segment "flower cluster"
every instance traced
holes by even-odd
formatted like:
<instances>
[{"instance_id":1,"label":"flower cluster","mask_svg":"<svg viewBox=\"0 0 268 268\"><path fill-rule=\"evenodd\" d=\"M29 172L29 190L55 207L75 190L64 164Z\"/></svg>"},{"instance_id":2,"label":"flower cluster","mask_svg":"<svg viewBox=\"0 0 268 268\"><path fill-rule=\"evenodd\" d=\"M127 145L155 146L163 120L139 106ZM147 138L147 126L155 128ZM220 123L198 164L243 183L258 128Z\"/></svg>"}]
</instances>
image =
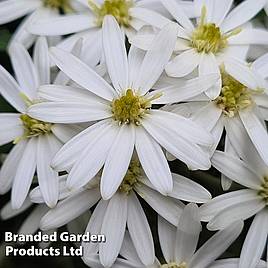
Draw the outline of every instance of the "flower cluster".
<instances>
[{"instance_id":1,"label":"flower cluster","mask_svg":"<svg viewBox=\"0 0 268 268\"><path fill-rule=\"evenodd\" d=\"M13 142L12 150L6 155L0 170L0 194L11 192L11 201L1 209L2 219L8 219L36 204L34 209L20 228L19 233L36 232L39 228L47 233L66 224L71 232L104 234L107 242L98 244L82 242L84 263L90 267L139 268L266 268L268 263L263 260L263 251L267 252L268 217L268 135L266 124L268 117L268 53L262 53L268 47L268 32L263 25L257 27L254 19L259 12L268 10L268 0L245 0L238 4L231 0L195 0L191 1L159 0L2 0L0 4L0 23L4 24L20 18L24 18L11 39L7 48L14 71L14 77L0 65L0 95L17 111L12 113L0 112L0 146ZM245 220L254 217L247 234L239 258L218 259L241 234ZM215 181L211 175L216 173L221 172L221 192L214 191ZM200 247L199 235L209 231L218 231ZM163 257L159 256L155 247L158 237ZM148 214L146 207L150 207L155 214ZM206 176L206 183L197 177ZM203 232L201 221L207 223ZM206 188L213 191L214 198Z\"/></svg>"}]
</instances>

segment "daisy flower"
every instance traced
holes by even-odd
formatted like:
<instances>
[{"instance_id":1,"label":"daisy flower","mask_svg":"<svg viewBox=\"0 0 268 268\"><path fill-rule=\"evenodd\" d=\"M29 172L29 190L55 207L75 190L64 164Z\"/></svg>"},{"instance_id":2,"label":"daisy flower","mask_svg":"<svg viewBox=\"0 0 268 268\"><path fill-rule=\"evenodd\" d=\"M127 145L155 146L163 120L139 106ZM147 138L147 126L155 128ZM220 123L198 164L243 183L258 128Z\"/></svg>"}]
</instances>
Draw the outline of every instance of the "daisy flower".
<instances>
[{"instance_id":1,"label":"daisy flower","mask_svg":"<svg viewBox=\"0 0 268 268\"><path fill-rule=\"evenodd\" d=\"M112 82L113 86L109 84L90 68L75 57L68 53L55 48L51 50L52 57L59 68L63 71L74 81L84 88L84 90L71 90L65 88L65 92L69 91L69 96L61 95L57 101L39 103L29 108L29 115L45 121L66 123L98 121L73 139L63 147L53 160L52 165L57 170L67 170L71 168L67 183L70 188L77 188L81 187L90 181L104 165L101 181L101 191L103 199L109 199L116 191L120 185L126 173L135 147L142 166L146 174L155 187L165 195L172 191L173 184L170 170L161 146L191 167L199 169L208 169L210 165L209 154L205 148L213 143L213 139L204 129L191 121L177 115L152 108L154 101L160 98L161 94L149 91L158 79L173 50L176 39L176 27L173 23L168 25L158 34L152 47L145 55L133 47L127 57L123 38L118 24L112 16L105 16L103 30L103 43L108 72ZM219 78L213 75L206 78L209 82L206 86L210 86ZM166 99L162 102L170 101L168 91L163 93ZM193 82L202 88L203 84L198 79ZM52 97L53 92L44 92Z\"/></svg>"},{"instance_id":2,"label":"daisy flower","mask_svg":"<svg viewBox=\"0 0 268 268\"><path fill-rule=\"evenodd\" d=\"M258 59L249 66L247 63L237 59L229 59L225 61L225 65L221 67L221 73L222 81L220 94L215 100L211 101L203 95L191 100L191 102L187 104L188 108L192 110L190 117L193 121L200 124L212 133L216 142L214 148L215 150L225 128L226 132L225 151L231 153L242 149L245 145L241 143L240 136L245 132L247 133L264 162L268 165L268 136L264 121L267 119L267 109L268 105L267 92L267 83L265 80L267 76L266 72L268 63L266 55Z\"/></svg>"},{"instance_id":3,"label":"daisy flower","mask_svg":"<svg viewBox=\"0 0 268 268\"><path fill-rule=\"evenodd\" d=\"M194 1L197 12L202 16L194 23L185 15L178 4L175 0L166 1L162 0L162 3L173 16L178 23L179 31L179 35L175 49L175 56L166 67L166 71L169 76L176 77L183 77L189 74L197 68L200 75L211 73L220 73L219 67L227 58L238 57L245 59L250 44L263 45L268 45L268 32L261 29L254 29L244 24L256 15L264 6L266 0L255 1L253 0L247 0L242 3L230 11L233 1L231 0L217 0L213 1L199 0ZM206 92L207 96L211 99L215 99L220 94L221 86L221 81L217 83ZM146 43L150 43L151 35L143 34L140 39L139 36L132 38L131 42L139 47Z\"/></svg>"},{"instance_id":4,"label":"daisy flower","mask_svg":"<svg viewBox=\"0 0 268 268\"><path fill-rule=\"evenodd\" d=\"M99 49L100 54L102 50L102 24L105 16L109 15L114 17L117 21L121 28L123 35L131 36L144 25L150 23L152 20L158 23L159 28L162 28L171 21L157 11L164 9L159 0L154 1L138 0L103 0L99 1L93 0L78 0L84 7L84 11L77 14L71 14L55 18L41 19L29 25L28 30L31 34L50 36L56 36L60 35L73 34L62 42L58 44L58 47L68 51L79 38L84 37L88 45L88 49L95 47ZM193 4L180 1L179 6L184 9L187 14L193 12L188 10L193 10Z\"/></svg>"},{"instance_id":5,"label":"daisy flower","mask_svg":"<svg viewBox=\"0 0 268 268\"><path fill-rule=\"evenodd\" d=\"M210 266L208 267L211 268L239 268L239 263L240 259L234 258L227 258L229 259L224 259L216 261ZM252 266L250 267L259 268L267 268L267 263L264 261L260 261L256 266ZM243 265L242 267L244 267Z\"/></svg>"},{"instance_id":6,"label":"daisy flower","mask_svg":"<svg viewBox=\"0 0 268 268\"><path fill-rule=\"evenodd\" d=\"M268 167L258 155L254 147L250 147L250 142L245 138L242 140L247 142L244 151L248 150L247 158L243 156L244 160L229 154L223 152L217 151L212 158L212 163L215 168L232 180L247 188L227 193L216 197L202 206L200 210L202 221L209 221L208 228L214 230L221 229L231 225L237 220L245 220L256 215L252 223L246 238L241 254L239 264L239 268L248 268L255 267L258 263L267 244L266 244L268 232L268 211L267 207L268 193L268 182L267 177Z\"/></svg>"},{"instance_id":7,"label":"daisy flower","mask_svg":"<svg viewBox=\"0 0 268 268\"><path fill-rule=\"evenodd\" d=\"M161 263L156 257L153 265L149 266L151 268L207 268L219 256L227 249L238 236L242 230L243 226L242 222L238 222L214 235L196 251L197 244L199 239L199 235L201 231L201 225L198 212L198 207L193 204L189 204L184 209L180 217L179 225L176 227L170 224L160 217L158 221L158 232L160 244L163 253L164 259ZM117 261L113 267L117 267L121 262L125 262L126 267L144 268L149 267L143 265L127 234L126 234L120 254L125 260L118 258ZM99 264L97 253L90 256L86 256L82 259L89 265L98 268L102 268Z\"/></svg>"},{"instance_id":8,"label":"daisy flower","mask_svg":"<svg viewBox=\"0 0 268 268\"><path fill-rule=\"evenodd\" d=\"M13 141L15 145L6 158L0 171L0 188L1 194L6 193L12 185L11 199L13 208L17 209L21 207L26 197L31 185L32 179L37 169L38 180L47 205L54 206L58 199L58 181L57 172L50 167L51 160L62 145L62 143L70 139L80 129L69 125L54 124L38 120L28 115L26 111L28 106L38 101L37 90L40 84L50 84L50 72L48 50L46 39L41 38L36 42L34 62L24 47L18 43L14 43L10 48L10 55L12 63L18 83L4 68L0 66L0 78L1 76L0 91L1 94L19 113L1 113L0 118L0 128L1 132L0 145L3 145Z\"/></svg>"},{"instance_id":9,"label":"daisy flower","mask_svg":"<svg viewBox=\"0 0 268 268\"><path fill-rule=\"evenodd\" d=\"M192 202L203 203L209 201L211 196L209 192L200 185L182 176L176 174L172 174L174 184L173 191L166 197L157 192L146 176L138 160L133 158L126 174L118 190L109 201L101 199L94 211L90 220L86 231L92 233L100 233L106 235L106 243L99 245L92 243L83 243L85 257L99 251L101 262L104 266L111 266L118 254L121 247L124 234L127 227L135 247L140 258L146 266L154 262L154 256L153 241L149 225L144 212L139 201L138 196L143 199L159 214L172 224L177 225L184 204L174 199L177 199ZM69 197L61 202L42 219L41 224L41 228L45 230L62 226L93 206L97 203L100 198L99 185L99 177L95 177L93 181L82 190L78 190L69 195ZM42 203L41 193L32 193L31 196L32 201ZM68 193L67 186L64 184L60 191L60 196Z\"/></svg>"},{"instance_id":10,"label":"daisy flower","mask_svg":"<svg viewBox=\"0 0 268 268\"><path fill-rule=\"evenodd\" d=\"M0 2L0 25L3 24L8 23L24 16L27 15L15 32L11 40L10 45L14 42L18 42L22 44L28 49L35 41L37 37L28 32L27 27L35 21L41 20L45 18L55 18L59 17L59 11L63 11L67 13L81 10L81 5L78 0L22 0L18 1L14 0L4 0Z\"/></svg>"}]
</instances>

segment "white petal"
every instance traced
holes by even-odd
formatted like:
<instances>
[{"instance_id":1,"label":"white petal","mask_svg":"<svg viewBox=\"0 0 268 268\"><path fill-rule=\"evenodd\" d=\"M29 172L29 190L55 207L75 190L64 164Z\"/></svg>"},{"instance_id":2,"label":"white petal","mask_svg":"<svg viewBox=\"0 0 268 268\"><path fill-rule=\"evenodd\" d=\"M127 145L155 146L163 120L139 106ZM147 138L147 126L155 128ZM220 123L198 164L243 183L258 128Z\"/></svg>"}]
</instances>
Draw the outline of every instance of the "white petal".
<instances>
[{"instance_id":1,"label":"white petal","mask_svg":"<svg viewBox=\"0 0 268 268\"><path fill-rule=\"evenodd\" d=\"M64 35L79 32L91 28L95 27L93 18L92 17L89 12L84 14L79 14L69 15L59 16L52 18L47 18L36 21L30 25L29 24L28 31L31 33L36 35L51 36Z\"/></svg>"},{"instance_id":2,"label":"white petal","mask_svg":"<svg viewBox=\"0 0 268 268\"><path fill-rule=\"evenodd\" d=\"M21 1L14 0L10 0L8 1L2 1L0 4L0 24L4 24L12 21L24 16L25 15L33 11L41 5L41 2L34 0L19 0Z\"/></svg>"},{"instance_id":3,"label":"white petal","mask_svg":"<svg viewBox=\"0 0 268 268\"><path fill-rule=\"evenodd\" d=\"M75 194L70 197L63 200L63 201L59 202L57 206L49 211L41 220L40 225L41 230L48 230L53 228L57 228L64 225L69 222L76 218L92 207L99 200L100 196L99 190L94 189L90 189L92 190L87 190L81 191Z\"/></svg>"},{"instance_id":4,"label":"white petal","mask_svg":"<svg viewBox=\"0 0 268 268\"><path fill-rule=\"evenodd\" d=\"M116 259L119 253L123 240L126 226L127 216L127 196L120 194L115 194L110 200L104 217L102 226L101 230L101 234L104 234L106 237L106 243L100 243L99 248L100 260L103 266L108 267L112 266Z\"/></svg>"},{"instance_id":5,"label":"white petal","mask_svg":"<svg viewBox=\"0 0 268 268\"><path fill-rule=\"evenodd\" d=\"M234 222L238 220L245 220L251 217L256 214L264 208L265 208L265 203L262 198L263 197L258 196L256 192L256 197L255 199L244 202L237 205L235 204L229 207L224 209L220 212L208 223L207 228L210 230L214 230L223 229L230 225L233 225Z\"/></svg>"},{"instance_id":6,"label":"white petal","mask_svg":"<svg viewBox=\"0 0 268 268\"><path fill-rule=\"evenodd\" d=\"M236 222L227 228L223 230L218 232L214 235L194 254L193 258L190 263L190 267L193 268L206 268L210 264L226 250L240 234L243 228L243 223L241 222Z\"/></svg>"},{"instance_id":7,"label":"white petal","mask_svg":"<svg viewBox=\"0 0 268 268\"><path fill-rule=\"evenodd\" d=\"M175 24L170 23L161 30L156 36L150 48L146 53L140 68L139 74L136 81L133 81L134 87L140 94L144 94L148 92L153 86L159 78L163 71L170 58L175 47L177 36L177 29ZM167 44L166 40L170 40Z\"/></svg>"},{"instance_id":8,"label":"white petal","mask_svg":"<svg viewBox=\"0 0 268 268\"><path fill-rule=\"evenodd\" d=\"M239 265L239 258L229 258L227 259L223 259L215 261L209 268L237 268ZM262 261L261 260L255 268L267 268L266 263L267 262Z\"/></svg>"},{"instance_id":9,"label":"white petal","mask_svg":"<svg viewBox=\"0 0 268 268\"><path fill-rule=\"evenodd\" d=\"M221 89L222 84L220 72L216 58L213 53L205 54L204 52L201 57L201 59L199 67L199 76L203 76L208 74L212 74L213 73L218 74L219 78L214 84L213 86L209 88L206 92L206 95L212 100L216 99L219 96Z\"/></svg>"},{"instance_id":10,"label":"white petal","mask_svg":"<svg viewBox=\"0 0 268 268\"><path fill-rule=\"evenodd\" d=\"M244 190L240 190L227 193L218 196L209 201L205 204L200 207L201 220L204 221L209 221L216 215L223 210L233 206L239 206L239 205L247 202L250 201L258 199L257 195L255 190L243 189Z\"/></svg>"},{"instance_id":11,"label":"white petal","mask_svg":"<svg viewBox=\"0 0 268 268\"><path fill-rule=\"evenodd\" d=\"M160 245L166 262L168 263L174 261L175 259L175 247L176 231L177 231L175 226L174 226L168 222L160 216L158 216L158 232Z\"/></svg>"},{"instance_id":12,"label":"white petal","mask_svg":"<svg viewBox=\"0 0 268 268\"><path fill-rule=\"evenodd\" d=\"M173 181L173 191L168 195L170 196L177 199L186 201L191 202L200 203L204 203L210 200L211 199L211 195L204 187L197 183L187 178L177 174L173 173L172 175Z\"/></svg>"},{"instance_id":13,"label":"white petal","mask_svg":"<svg viewBox=\"0 0 268 268\"><path fill-rule=\"evenodd\" d=\"M11 196L12 206L15 210L16 209L20 208L24 201L27 195L30 188L31 184L36 168L36 155L37 139L35 138L31 138L27 143L24 150L20 160L19 160L16 172L13 183Z\"/></svg>"},{"instance_id":14,"label":"white petal","mask_svg":"<svg viewBox=\"0 0 268 268\"><path fill-rule=\"evenodd\" d=\"M263 178L259 176L256 172L246 165L247 164L239 159L239 158L229 154L223 152L217 151L216 151L213 156L211 160L213 166L228 177L229 178L238 183L250 188L258 190L261 186L263 179Z\"/></svg>"},{"instance_id":15,"label":"white petal","mask_svg":"<svg viewBox=\"0 0 268 268\"><path fill-rule=\"evenodd\" d=\"M264 210L256 215L252 223L247 235L242 249L240 258L239 267L247 268L256 267L262 257L263 251L266 245L267 236L268 232L267 228L268 224L268 216L267 209L264 209Z\"/></svg>"},{"instance_id":16,"label":"white petal","mask_svg":"<svg viewBox=\"0 0 268 268\"><path fill-rule=\"evenodd\" d=\"M110 120L103 120L89 127L77 135L64 145L58 153L57 153L52 162L52 167L59 171L62 171L70 168L75 162L78 158L77 156L78 156L81 152L88 144L88 142L92 140L101 130L102 129L111 124Z\"/></svg>"},{"instance_id":17,"label":"white petal","mask_svg":"<svg viewBox=\"0 0 268 268\"><path fill-rule=\"evenodd\" d=\"M0 94L17 110L22 113L26 110L26 105L23 100L20 96L21 90L17 83L11 75L1 66L0 67Z\"/></svg>"},{"instance_id":18,"label":"white petal","mask_svg":"<svg viewBox=\"0 0 268 268\"><path fill-rule=\"evenodd\" d=\"M250 138L257 150L266 165L268 165L268 151L265 149L268 148L268 136L267 131L264 127L262 123L255 113L251 110L244 110L239 113L241 119L245 127Z\"/></svg>"},{"instance_id":19,"label":"white petal","mask_svg":"<svg viewBox=\"0 0 268 268\"><path fill-rule=\"evenodd\" d=\"M102 78L96 73L88 66L80 60L71 54L55 47L50 49L52 59L55 63L64 73L81 86L85 88L95 94L107 100L111 100L115 97L115 93L113 88Z\"/></svg>"},{"instance_id":20,"label":"white petal","mask_svg":"<svg viewBox=\"0 0 268 268\"><path fill-rule=\"evenodd\" d=\"M186 29L191 32L194 28L193 24L192 23L184 11L182 10L180 5L174 0L164 1L166 0L161 0L161 2L163 5L176 20L176 21Z\"/></svg>"},{"instance_id":21,"label":"white petal","mask_svg":"<svg viewBox=\"0 0 268 268\"><path fill-rule=\"evenodd\" d=\"M98 132L92 131L88 136L88 141L79 156L76 156L76 161L71 170L68 177L67 182L68 187L73 189L77 189L84 186L86 184L100 171L104 164L110 149L117 134L119 130L111 124L98 128ZM90 136L92 137L90 140Z\"/></svg>"},{"instance_id":22,"label":"white petal","mask_svg":"<svg viewBox=\"0 0 268 268\"><path fill-rule=\"evenodd\" d=\"M110 16L105 16L102 27L103 31L103 47L107 66L109 75L112 81L114 87L119 93L124 92L128 87L128 64L126 50L124 41L121 30L115 18L109 15Z\"/></svg>"},{"instance_id":23,"label":"white petal","mask_svg":"<svg viewBox=\"0 0 268 268\"><path fill-rule=\"evenodd\" d=\"M101 103L96 102L94 103L89 103L69 102L45 102L32 105L28 109L28 114L32 117L46 122L57 123L67 123L65 124L88 122L92 121L99 120L111 117L112 115L110 111L110 107Z\"/></svg>"},{"instance_id":24,"label":"white petal","mask_svg":"<svg viewBox=\"0 0 268 268\"><path fill-rule=\"evenodd\" d=\"M266 3L266 0L260 0L256 2L255 0L246 0L233 9L227 16L221 26L224 32L227 32L243 24L251 19L263 8ZM240 15L243 14L243 16Z\"/></svg>"},{"instance_id":25,"label":"white petal","mask_svg":"<svg viewBox=\"0 0 268 268\"><path fill-rule=\"evenodd\" d=\"M152 183L158 191L165 195L171 192L173 187L173 183L170 170L167 161L160 145L141 127L136 129L136 138L135 147L141 164L147 176Z\"/></svg>"},{"instance_id":26,"label":"white petal","mask_svg":"<svg viewBox=\"0 0 268 268\"><path fill-rule=\"evenodd\" d=\"M199 214L197 205L193 204L188 204L184 209L180 217L179 223L177 228L175 244L175 260L179 263L184 261L188 263L192 257L196 249L199 237L202 227L200 220L200 216Z\"/></svg>"},{"instance_id":27,"label":"white petal","mask_svg":"<svg viewBox=\"0 0 268 268\"><path fill-rule=\"evenodd\" d=\"M149 225L145 214L135 194L132 192L128 198L128 206L127 227L134 245L136 249L138 255L143 264L147 266L153 264L155 257L153 239Z\"/></svg>"},{"instance_id":28,"label":"white petal","mask_svg":"<svg viewBox=\"0 0 268 268\"><path fill-rule=\"evenodd\" d=\"M37 170L38 180L42 194L44 198L45 203L50 207L54 207L58 201L59 193L59 182L58 173L50 167L51 162L57 151L60 149L62 145L59 140L56 139L53 134L48 135L38 136L37 155Z\"/></svg>"},{"instance_id":29,"label":"white petal","mask_svg":"<svg viewBox=\"0 0 268 268\"><path fill-rule=\"evenodd\" d=\"M22 45L18 43L14 43L9 49L9 52L12 63L15 73L16 77L21 89L26 96L32 100L37 97L36 96L37 89L38 87L40 82L38 77L37 70L28 52Z\"/></svg>"},{"instance_id":30,"label":"white petal","mask_svg":"<svg viewBox=\"0 0 268 268\"><path fill-rule=\"evenodd\" d=\"M36 43L34 51L34 57L33 55L34 61L34 63L36 67L36 69L38 73L40 85L47 84L51 83L50 82L50 60L48 50L48 45L47 41L45 37L39 37Z\"/></svg>"},{"instance_id":31,"label":"white petal","mask_svg":"<svg viewBox=\"0 0 268 268\"><path fill-rule=\"evenodd\" d=\"M161 88L157 91L153 91L152 94L155 94L160 93L161 97L153 101L154 104L163 104L180 102L185 101L193 97L197 96L208 89L217 82L219 81L219 76L216 74L210 74L187 80L184 81L180 84L174 84L165 88Z\"/></svg>"},{"instance_id":32,"label":"white petal","mask_svg":"<svg viewBox=\"0 0 268 268\"><path fill-rule=\"evenodd\" d=\"M199 64L200 60L200 54L198 54L194 49L190 49L181 53L168 63L165 69L168 75L174 77L183 77L189 74L196 69L196 68Z\"/></svg>"},{"instance_id":33,"label":"white petal","mask_svg":"<svg viewBox=\"0 0 268 268\"><path fill-rule=\"evenodd\" d=\"M183 205L183 204L178 201L174 202L173 199L164 196L148 187L144 185L141 185L135 189L138 194L161 216L172 224L176 226L177 226L182 209Z\"/></svg>"},{"instance_id":34,"label":"white petal","mask_svg":"<svg viewBox=\"0 0 268 268\"><path fill-rule=\"evenodd\" d=\"M251 66L252 66L253 69L257 70L257 71L263 78L267 78L268 74L268 53L267 53L262 56L258 58L253 62Z\"/></svg>"},{"instance_id":35,"label":"white petal","mask_svg":"<svg viewBox=\"0 0 268 268\"><path fill-rule=\"evenodd\" d=\"M135 140L135 128L131 125L122 125L118 134L115 139L113 144L110 149L103 169L100 187L102 196L105 200L109 199L115 193L122 181L128 169L129 165L133 152Z\"/></svg>"},{"instance_id":36,"label":"white petal","mask_svg":"<svg viewBox=\"0 0 268 268\"><path fill-rule=\"evenodd\" d=\"M72 138L81 132L84 128L78 125L58 124L54 124L51 129L52 133L63 143L65 143L69 141Z\"/></svg>"}]
</instances>

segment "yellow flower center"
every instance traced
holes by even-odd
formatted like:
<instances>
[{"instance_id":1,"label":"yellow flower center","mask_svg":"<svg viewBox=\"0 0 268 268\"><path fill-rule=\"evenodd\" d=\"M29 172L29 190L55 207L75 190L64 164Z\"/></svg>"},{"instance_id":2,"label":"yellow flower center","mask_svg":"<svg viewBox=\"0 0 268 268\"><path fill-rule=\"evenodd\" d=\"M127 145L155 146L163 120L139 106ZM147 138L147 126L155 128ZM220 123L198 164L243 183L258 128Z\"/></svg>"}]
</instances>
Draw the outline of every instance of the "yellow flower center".
<instances>
[{"instance_id":1,"label":"yellow flower center","mask_svg":"<svg viewBox=\"0 0 268 268\"><path fill-rule=\"evenodd\" d=\"M240 110L244 109L249 106L253 103L252 97L253 90L249 89L224 71L222 70L221 74L222 78L222 89L220 95L215 101L218 107L222 109L224 114L228 116L229 117L234 117L237 113Z\"/></svg>"},{"instance_id":2,"label":"yellow flower center","mask_svg":"<svg viewBox=\"0 0 268 268\"><path fill-rule=\"evenodd\" d=\"M168 264L164 264L159 267L162 268L187 268L187 264L184 262L183 262L179 264L175 263L176 262L172 262Z\"/></svg>"},{"instance_id":3,"label":"yellow flower center","mask_svg":"<svg viewBox=\"0 0 268 268\"><path fill-rule=\"evenodd\" d=\"M139 184L140 178L142 174L142 170L140 162L137 160L132 160L130 164L127 172L119 188L119 191L123 193L128 194Z\"/></svg>"},{"instance_id":4,"label":"yellow flower center","mask_svg":"<svg viewBox=\"0 0 268 268\"><path fill-rule=\"evenodd\" d=\"M100 6L96 4L94 0L88 0L89 4L90 7L92 11L96 16L97 17L96 22L97 26L101 26L104 18L106 15L110 15L114 16L117 21L119 25L127 27L131 24L130 23L131 18L129 14L129 10L133 5L133 1L131 0L105 0L104 3Z\"/></svg>"},{"instance_id":5,"label":"yellow flower center","mask_svg":"<svg viewBox=\"0 0 268 268\"><path fill-rule=\"evenodd\" d=\"M263 198L266 203L267 207L268 205L268 177L264 177L264 180L261 186L262 186L262 188L259 192L259 195Z\"/></svg>"},{"instance_id":6,"label":"yellow flower center","mask_svg":"<svg viewBox=\"0 0 268 268\"><path fill-rule=\"evenodd\" d=\"M206 8L205 5L202 9L202 12L199 25L197 27L193 32L191 38L191 47L195 48L197 52L202 53L200 52L209 53L211 52L215 54L220 52L225 48L227 47L228 43L228 38L241 32L241 29L236 29L231 32L227 34L222 34L220 28L214 23L206 23Z\"/></svg>"},{"instance_id":7,"label":"yellow flower center","mask_svg":"<svg viewBox=\"0 0 268 268\"><path fill-rule=\"evenodd\" d=\"M51 8L52 9L56 9L61 10L65 13L72 12L73 10L73 9L70 3L70 0L43 0L44 6L47 7Z\"/></svg>"},{"instance_id":8,"label":"yellow flower center","mask_svg":"<svg viewBox=\"0 0 268 268\"><path fill-rule=\"evenodd\" d=\"M140 120L148 113L152 106L151 101L161 96L158 94L150 98L146 98L145 96L138 96L140 95L133 93L135 92L131 89L127 89L127 91L120 98L113 100L112 105L112 111L114 120L119 122L119 124L123 124L121 123L128 124L133 123L137 125L140 125Z\"/></svg>"},{"instance_id":9,"label":"yellow flower center","mask_svg":"<svg viewBox=\"0 0 268 268\"><path fill-rule=\"evenodd\" d=\"M15 144L24 139L26 139L39 136L39 135L43 135L51 132L51 128L53 124L40 121L36 119L34 119L29 116L25 114L24 114L20 116L20 118L23 124L24 130L24 134L20 137L19 137L14 140L14 144Z\"/></svg>"}]
</instances>

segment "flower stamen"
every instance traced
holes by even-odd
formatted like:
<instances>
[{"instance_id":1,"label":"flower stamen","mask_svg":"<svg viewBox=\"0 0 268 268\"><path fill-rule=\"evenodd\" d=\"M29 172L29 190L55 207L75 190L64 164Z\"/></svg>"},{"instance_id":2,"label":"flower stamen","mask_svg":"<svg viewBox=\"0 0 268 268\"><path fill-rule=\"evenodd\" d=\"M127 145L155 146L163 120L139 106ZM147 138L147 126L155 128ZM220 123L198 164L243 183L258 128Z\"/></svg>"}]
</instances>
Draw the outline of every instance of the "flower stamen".
<instances>
[{"instance_id":1,"label":"flower stamen","mask_svg":"<svg viewBox=\"0 0 268 268\"><path fill-rule=\"evenodd\" d=\"M73 11L73 9L70 3L70 0L43 0L44 6L47 7L51 8L52 9L56 9L61 10L65 13L68 13Z\"/></svg>"},{"instance_id":2,"label":"flower stamen","mask_svg":"<svg viewBox=\"0 0 268 268\"><path fill-rule=\"evenodd\" d=\"M160 268L187 268L187 266L186 262L181 262L183 263L178 264L174 262L172 262L170 263L161 265Z\"/></svg>"},{"instance_id":3,"label":"flower stamen","mask_svg":"<svg viewBox=\"0 0 268 268\"><path fill-rule=\"evenodd\" d=\"M264 181L261 186L262 188L259 192L259 194L263 199L265 202L267 206L268 204L268 177L264 177Z\"/></svg>"}]
</instances>

